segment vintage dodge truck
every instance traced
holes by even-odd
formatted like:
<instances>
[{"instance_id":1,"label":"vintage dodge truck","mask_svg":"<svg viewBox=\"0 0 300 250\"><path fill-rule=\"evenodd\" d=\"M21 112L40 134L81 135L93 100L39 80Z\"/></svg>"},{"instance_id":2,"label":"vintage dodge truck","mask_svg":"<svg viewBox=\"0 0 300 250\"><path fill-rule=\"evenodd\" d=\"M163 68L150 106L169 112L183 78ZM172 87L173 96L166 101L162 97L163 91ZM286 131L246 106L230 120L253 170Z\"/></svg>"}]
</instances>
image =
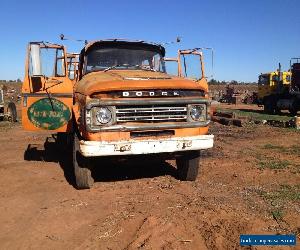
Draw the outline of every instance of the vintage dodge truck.
<instances>
[{"instance_id":1,"label":"vintage dodge truck","mask_svg":"<svg viewBox=\"0 0 300 250\"><path fill-rule=\"evenodd\" d=\"M88 43L82 50L79 57L78 74L75 83L68 78L67 61L67 54L64 46L40 42L29 43L25 78L23 86L23 104L22 115L24 128L30 130L50 130L54 132L64 132L72 135L73 144L73 164L77 188L90 188L93 184L92 167L98 167L90 162L96 157L110 156L120 158L130 155L139 155L142 161L145 154L152 155L158 155L166 159L176 159L178 177L182 180L188 180L192 181L196 179L200 162L200 150L213 147L213 135L208 135L208 127L210 120L210 103L208 99L208 85L204 73L203 53L201 49L179 50L176 58L165 58L165 49L162 45L140 41L114 40L101 40ZM198 71L202 74L198 79L187 78L187 64L185 59L189 56L197 57L199 62ZM173 76L166 73L166 65L169 60L177 63L176 67L177 75ZM54 59L43 60L43 52L52 53ZM44 64L53 63L51 70L46 74ZM100 164L99 168L110 167Z\"/></svg>"}]
</instances>

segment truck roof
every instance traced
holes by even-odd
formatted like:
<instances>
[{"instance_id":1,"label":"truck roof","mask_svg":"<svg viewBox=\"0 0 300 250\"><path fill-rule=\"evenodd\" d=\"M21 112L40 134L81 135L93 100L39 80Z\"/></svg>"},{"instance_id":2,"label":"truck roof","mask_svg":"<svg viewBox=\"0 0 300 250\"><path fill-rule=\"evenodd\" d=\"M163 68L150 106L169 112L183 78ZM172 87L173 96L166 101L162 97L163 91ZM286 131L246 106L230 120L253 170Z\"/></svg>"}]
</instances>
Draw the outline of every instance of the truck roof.
<instances>
[{"instance_id":1,"label":"truck roof","mask_svg":"<svg viewBox=\"0 0 300 250\"><path fill-rule=\"evenodd\" d=\"M272 74L277 75L278 73L278 71L275 71L271 72L262 73L259 75L271 75ZM289 71L282 71L283 74L291 74L291 72Z\"/></svg>"},{"instance_id":2,"label":"truck roof","mask_svg":"<svg viewBox=\"0 0 300 250\"><path fill-rule=\"evenodd\" d=\"M146 42L142 40L137 40L117 39L105 39L103 40L98 40L90 42L81 50L81 54L82 54L94 47L103 45L106 46L128 45L132 45L143 46L150 49L155 50L162 54L162 56L165 56L165 49L162 45L154 43L148 42Z\"/></svg>"}]
</instances>

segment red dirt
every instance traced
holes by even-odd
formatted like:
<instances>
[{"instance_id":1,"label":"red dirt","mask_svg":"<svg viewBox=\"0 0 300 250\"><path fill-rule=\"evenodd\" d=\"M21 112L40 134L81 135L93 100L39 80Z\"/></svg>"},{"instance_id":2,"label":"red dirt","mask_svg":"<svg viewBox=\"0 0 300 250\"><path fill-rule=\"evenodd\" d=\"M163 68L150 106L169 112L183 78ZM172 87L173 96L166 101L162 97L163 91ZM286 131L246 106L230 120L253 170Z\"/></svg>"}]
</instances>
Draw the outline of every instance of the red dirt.
<instances>
[{"instance_id":1,"label":"red dirt","mask_svg":"<svg viewBox=\"0 0 300 250\"><path fill-rule=\"evenodd\" d=\"M279 190L283 184L293 188L300 186L300 150L294 145L300 145L299 131L262 126L251 126L244 128L229 127L213 124L211 131L215 136L215 147L203 153L200 174L196 182L182 182L176 179L174 161L167 162L135 160L122 163L105 162L99 166L96 175L96 182L92 190L75 190L68 150L59 151L53 139L45 142L48 135L23 131L20 125L9 128L2 125L0 129L1 155L0 172L2 179L0 186L0 243L1 249L221 249L239 249L239 234L254 234L297 233L299 243L300 225L300 198L288 193L279 200L268 199L268 194ZM289 165L277 170L267 168L259 169L259 162L264 160L266 156L271 157L276 160L289 161ZM29 143L38 148L33 154L25 155L28 160L24 160L24 153ZM282 217L271 216L276 209L282 211ZM246 247L245 249L269 249L262 247ZM266 147L267 143L277 147ZM272 249L290 249L285 247Z\"/></svg>"}]
</instances>

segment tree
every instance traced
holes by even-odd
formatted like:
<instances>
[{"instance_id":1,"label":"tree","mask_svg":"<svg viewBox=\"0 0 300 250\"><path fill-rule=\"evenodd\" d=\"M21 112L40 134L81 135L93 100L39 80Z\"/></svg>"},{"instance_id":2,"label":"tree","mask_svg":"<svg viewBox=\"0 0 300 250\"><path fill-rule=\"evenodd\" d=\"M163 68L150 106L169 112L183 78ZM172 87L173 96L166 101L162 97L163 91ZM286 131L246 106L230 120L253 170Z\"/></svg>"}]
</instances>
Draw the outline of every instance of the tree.
<instances>
[{"instance_id":1,"label":"tree","mask_svg":"<svg viewBox=\"0 0 300 250\"><path fill-rule=\"evenodd\" d=\"M214 84L218 84L219 82L212 78L208 83L213 85Z\"/></svg>"}]
</instances>

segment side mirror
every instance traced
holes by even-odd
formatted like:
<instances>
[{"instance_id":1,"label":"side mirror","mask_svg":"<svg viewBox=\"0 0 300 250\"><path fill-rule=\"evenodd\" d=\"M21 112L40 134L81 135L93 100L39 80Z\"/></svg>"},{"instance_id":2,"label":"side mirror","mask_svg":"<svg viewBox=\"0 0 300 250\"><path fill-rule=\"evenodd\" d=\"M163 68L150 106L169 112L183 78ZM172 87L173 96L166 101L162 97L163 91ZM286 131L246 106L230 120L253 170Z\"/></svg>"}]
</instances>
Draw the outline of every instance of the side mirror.
<instances>
[{"instance_id":1,"label":"side mirror","mask_svg":"<svg viewBox=\"0 0 300 250\"><path fill-rule=\"evenodd\" d=\"M39 44L31 44L30 47L30 54L31 62L32 74L30 75L35 76L40 76L42 75L41 58L40 52L40 48Z\"/></svg>"}]
</instances>

